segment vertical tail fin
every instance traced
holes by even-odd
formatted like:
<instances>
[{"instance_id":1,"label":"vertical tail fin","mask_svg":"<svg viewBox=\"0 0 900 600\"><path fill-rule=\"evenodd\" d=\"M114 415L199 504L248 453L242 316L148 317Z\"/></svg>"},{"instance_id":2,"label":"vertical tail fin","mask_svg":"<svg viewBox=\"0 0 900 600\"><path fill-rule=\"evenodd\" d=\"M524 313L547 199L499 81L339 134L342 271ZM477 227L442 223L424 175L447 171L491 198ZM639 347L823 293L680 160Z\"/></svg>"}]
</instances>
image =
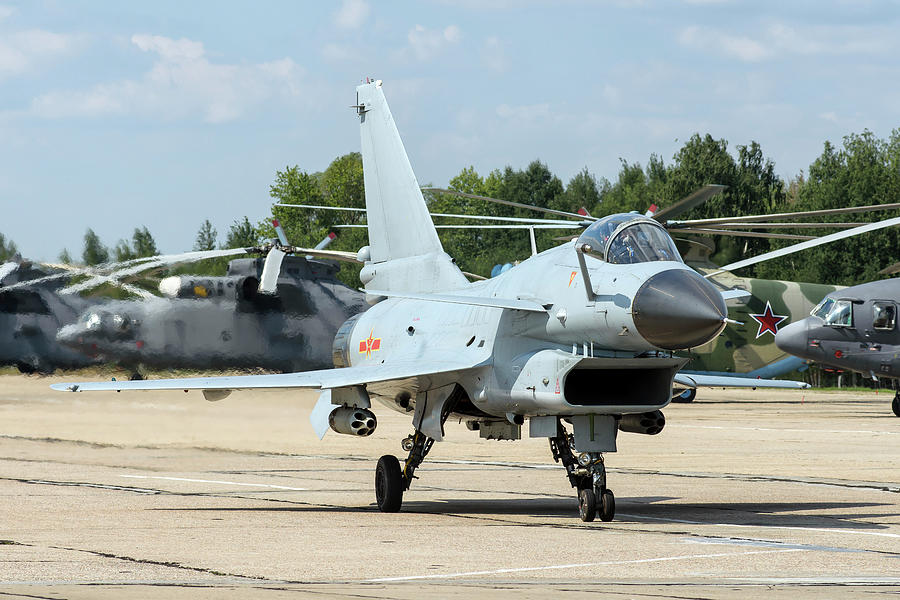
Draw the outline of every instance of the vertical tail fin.
<instances>
[{"instance_id":1,"label":"vertical tail fin","mask_svg":"<svg viewBox=\"0 0 900 600\"><path fill-rule=\"evenodd\" d=\"M432 291L461 288L469 283L443 249L382 90L381 81L357 86L357 106L361 127L361 140L369 240L369 260L360 277L369 289L413 291Z\"/></svg>"}]
</instances>

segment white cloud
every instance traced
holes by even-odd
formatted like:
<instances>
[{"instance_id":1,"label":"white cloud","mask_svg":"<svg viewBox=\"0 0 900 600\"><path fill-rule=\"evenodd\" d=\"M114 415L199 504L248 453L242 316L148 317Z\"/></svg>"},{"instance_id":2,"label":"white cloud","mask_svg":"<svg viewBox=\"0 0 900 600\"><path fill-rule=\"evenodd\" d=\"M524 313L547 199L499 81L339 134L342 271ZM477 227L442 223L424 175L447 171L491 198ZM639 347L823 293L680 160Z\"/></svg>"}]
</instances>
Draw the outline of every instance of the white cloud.
<instances>
[{"instance_id":1,"label":"white cloud","mask_svg":"<svg viewBox=\"0 0 900 600\"><path fill-rule=\"evenodd\" d=\"M550 105L546 103L539 104L512 106L505 104L499 105L496 110L496 114L500 117L506 119L514 119L520 121L533 121L537 119L550 117Z\"/></svg>"},{"instance_id":2,"label":"white cloud","mask_svg":"<svg viewBox=\"0 0 900 600\"><path fill-rule=\"evenodd\" d=\"M137 34L130 39L137 48L158 56L151 69L140 78L99 84L87 90L49 92L34 99L30 108L33 114L50 118L81 116L92 117L106 115L135 115L172 120L198 114L207 122L216 123L237 119L253 108L278 98L296 99L300 94L303 70L289 58L257 64L214 64L209 61L202 43L186 39L176 40L160 36Z\"/></svg>"},{"instance_id":3,"label":"white cloud","mask_svg":"<svg viewBox=\"0 0 900 600\"><path fill-rule=\"evenodd\" d=\"M484 63L490 70L501 72L505 71L508 67L508 62L502 42L496 37L492 36L485 39L481 52L481 56Z\"/></svg>"},{"instance_id":4,"label":"white cloud","mask_svg":"<svg viewBox=\"0 0 900 600\"><path fill-rule=\"evenodd\" d=\"M17 32L0 37L0 80L5 76L17 75L28 72L52 60L69 55L79 50L85 43L87 37L77 34L60 34L42 30L33 29Z\"/></svg>"},{"instance_id":5,"label":"white cloud","mask_svg":"<svg viewBox=\"0 0 900 600\"><path fill-rule=\"evenodd\" d=\"M359 54L351 46L330 42L324 45L321 51L324 58L331 61L346 61L358 58Z\"/></svg>"},{"instance_id":6,"label":"white cloud","mask_svg":"<svg viewBox=\"0 0 900 600\"><path fill-rule=\"evenodd\" d=\"M831 26L810 26L796 27L782 23L773 23L767 26L754 37L724 33L712 28L693 26L684 28L677 38L681 45L714 52L722 52L745 62L759 62L787 54L812 56L817 55L845 55L854 54L887 55L897 52L900 45L897 40L896 32L889 27L865 27L849 25Z\"/></svg>"},{"instance_id":7,"label":"white cloud","mask_svg":"<svg viewBox=\"0 0 900 600\"><path fill-rule=\"evenodd\" d=\"M756 62L772 57L771 49L752 39L744 36L729 35L709 28L704 28L697 26L690 26L681 31L678 40L682 45L702 49L715 51L720 50L745 62Z\"/></svg>"},{"instance_id":8,"label":"white cloud","mask_svg":"<svg viewBox=\"0 0 900 600\"><path fill-rule=\"evenodd\" d=\"M461 30L455 25L450 25L442 30L435 30L429 29L421 25L416 25L408 34L409 45L413 53L418 60L423 61L430 59L440 52L441 50L449 45L455 44L461 39Z\"/></svg>"},{"instance_id":9,"label":"white cloud","mask_svg":"<svg viewBox=\"0 0 900 600\"><path fill-rule=\"evenodd\" d=\"M0 20L6 19L14 13L15 9L12 7L4 5L0 5Z\"/></svg>"},{"instance_id":10,"label":"white cloud","mask_svg":"<svg viewBox=\"0 0 900 600\"><path fill-rule=\"evenodd\" d=\"M339 27L349 29L354 29L358 28L364 23L370 12L370 7L366 0L344 0L343 4L335 16L335 24Z\"/></svg>"}]
</instances>

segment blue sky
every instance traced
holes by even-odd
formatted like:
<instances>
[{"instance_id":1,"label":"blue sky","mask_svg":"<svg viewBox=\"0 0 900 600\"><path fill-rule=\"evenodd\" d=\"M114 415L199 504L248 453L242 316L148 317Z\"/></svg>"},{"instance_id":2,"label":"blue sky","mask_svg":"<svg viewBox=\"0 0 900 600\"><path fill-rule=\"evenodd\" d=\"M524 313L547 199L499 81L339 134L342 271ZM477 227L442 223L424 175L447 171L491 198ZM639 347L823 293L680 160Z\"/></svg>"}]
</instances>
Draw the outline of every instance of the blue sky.
<instances>
[{"instance_id":1,"label":"blue sky","mask_svg":"<svg viewBox=\"0 0 900 600\"><path fill-rule=\"evenodd\" d=\"M900 1L741 2L722 0L649 0L532 2L525 0L270 2L116 2L41 0L17 3L0 0L0 228L28 257L52 261L64 247L79 258L85 230L91 226L110 247L138 226L148 226L162 252L189 250L202 220L210 218L222 238L230 223L246 214L254 223L269 212L268 188L277 170L295 164L310 172L324 169L335 157L359 149L358 123L351 109L355 86L368 75L381 80L420 182L444 185L466 165L484 173L507 164L520 169L538 157L565 181L585 166L598 177L616 178L620 158L644 164L652 152L668 161L692 133L709 133L734 145L758 141L784 178L795 176L820 154L823 142L868 128L881 138L900 126Z\"/></svg>"}]
</instances>

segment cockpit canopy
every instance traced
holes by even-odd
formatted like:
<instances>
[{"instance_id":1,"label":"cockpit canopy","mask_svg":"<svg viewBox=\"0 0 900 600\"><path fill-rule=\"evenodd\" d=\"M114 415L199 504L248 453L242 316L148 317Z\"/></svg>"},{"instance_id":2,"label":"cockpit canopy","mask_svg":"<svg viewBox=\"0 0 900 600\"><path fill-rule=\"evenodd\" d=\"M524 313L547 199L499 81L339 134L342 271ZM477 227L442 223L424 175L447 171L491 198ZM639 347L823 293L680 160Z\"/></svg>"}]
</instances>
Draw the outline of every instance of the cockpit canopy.
<instances>
[{"instance_id":1,"label":"cockpit canopy","mask_svg":"<svg viewBox=\"0 0 900 600\"><path fill-rule=\"evenodd\" d=\"M811 315L821 318L826 325L837 327L852 327L853 323L853 318L852 301L846 299L836 300L830 297L826 297L811 311Z\"/></svg>"},{"instance_id":2,"label":"cockpit canopy","mask_svg":"<svg viewBox=\"0 0 900 600\"><path fill-rule=\"evenodd\" d=\"M672 261L683 262L674 242L662 226L655 220L635 214L613 214L593 223L579 236L575 247L583 248L584 253L613 264L630 264L657 261Z\"/></svg>"}]
</instances>

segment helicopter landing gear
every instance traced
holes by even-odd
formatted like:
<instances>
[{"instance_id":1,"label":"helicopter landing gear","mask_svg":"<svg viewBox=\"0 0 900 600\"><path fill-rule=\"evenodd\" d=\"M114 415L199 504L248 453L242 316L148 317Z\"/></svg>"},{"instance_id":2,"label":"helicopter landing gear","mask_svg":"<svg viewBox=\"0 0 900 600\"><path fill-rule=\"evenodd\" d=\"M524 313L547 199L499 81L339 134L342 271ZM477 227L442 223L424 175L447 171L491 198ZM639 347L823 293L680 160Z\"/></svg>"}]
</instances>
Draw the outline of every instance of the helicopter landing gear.
<instances>
[{"instance_id":1,"label":"helicopter landing gear","mask_svg":"<svg viewBox=\"0 0 900 600\"><path fill-rule=\"evenodd\" d=\"M900 417L900 390L895 395L895 396L892 402L892 410L896 417Z\"/></svg>"},{"instance_id":2,"label":"helicopter landing gear","mask_svg":"<svg viewBox=\"0 0 900 600\"><path fill-rule=\"evenodd\" d=\"M380 458L376 467L375 482L376 501L380 512L397 512L401 509L403 493L408 490L413 479L415 470L419 467L436 441L417 430L413 435L409 436L402 441L402 446L409 454L402 468L397 458L392 455L385 455Z\"/></svg>"},{"instance_id":3,"label":"helicopter landing gear","mask_svg":"<svg viewBox=\"0 0 900 600\"><path fill-rule=\"evenodd\" d=\"M602 454L598 452L588 452L579 454L577 458L574 453L574 436L567 433L562 424L558 423L558 432L556 437L550 438L550 447L555 462L561 462L566 469L571 485L578 490L579 514L582 521L591 523L598 515L603 522L611 521L615 514L615 498L613 492L606 487L606 470Z\"/></svg>"}]
</instances>

